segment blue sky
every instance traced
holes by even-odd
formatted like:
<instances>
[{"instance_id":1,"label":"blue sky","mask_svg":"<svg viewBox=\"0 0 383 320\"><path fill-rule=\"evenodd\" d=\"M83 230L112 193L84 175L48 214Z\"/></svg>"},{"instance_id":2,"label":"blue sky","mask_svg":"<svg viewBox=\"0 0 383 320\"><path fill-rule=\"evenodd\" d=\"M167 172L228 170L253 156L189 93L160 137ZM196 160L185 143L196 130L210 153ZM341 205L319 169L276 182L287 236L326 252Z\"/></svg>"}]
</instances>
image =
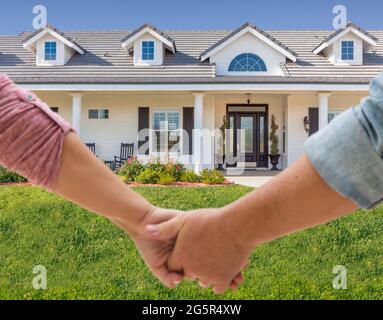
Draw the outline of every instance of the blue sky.
<instances>
[{"instance_id":1,"label":"blue sky","mask_svg":"<svg viewBox=\"0 0 383 320\"><path fill-rule=\"evenodd\" d=\"M383 0L346 0L342 1L322 0L196 0L189 1L175 0L109 0L105 1L95 0L10 0L2 2L1 10L0 29L0 34L15 34L25 30L32 30L32 9L34 5L45 5L48 10L48 22L63 30L107 30L111 29L130 30L148 22L162 29L234 29L248 20L263 29L332 29L332 9L334 5L343 4L348 8L348 19L367 29L383 29Z\"/></svg>"}]
</instances>

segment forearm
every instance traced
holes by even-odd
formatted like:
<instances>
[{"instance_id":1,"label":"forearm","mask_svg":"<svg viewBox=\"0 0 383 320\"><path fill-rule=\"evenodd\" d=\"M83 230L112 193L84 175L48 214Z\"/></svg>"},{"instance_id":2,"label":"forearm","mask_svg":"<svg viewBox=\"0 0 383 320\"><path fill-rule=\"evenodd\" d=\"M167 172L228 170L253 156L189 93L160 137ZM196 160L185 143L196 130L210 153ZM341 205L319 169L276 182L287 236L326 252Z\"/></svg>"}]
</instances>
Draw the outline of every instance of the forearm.
<instances>
[{"instance_id":1,"label":"forearm","mask_svg":"<svg viewBox=\"0 0 383 320\"><path fill-rule=\"evenodd\" d=\"M294 232L329 222L354 211L358 208L353 202L331 189L317 173L308 158L304 156L284 172L256 191L225 208L223 213L233 226L235 233L239 235L244 243L252 249L256 246Z\"/></svg>"},{"instance_id":2,"label":"forearm","mask_svg":"<svg viewBox=\"0 0 383 320\"><path fill-rule=\"evenodd\" d=\"M154 209L152 205L145 199L133 191L114 174L86 148L75 134L70 133L65 137L64 142L58 179L56 185L55 192L79 205L103 216L122 226L131 234L135 235L138 231L137 229L146 214Z\"/></svg>"}]
</instances>

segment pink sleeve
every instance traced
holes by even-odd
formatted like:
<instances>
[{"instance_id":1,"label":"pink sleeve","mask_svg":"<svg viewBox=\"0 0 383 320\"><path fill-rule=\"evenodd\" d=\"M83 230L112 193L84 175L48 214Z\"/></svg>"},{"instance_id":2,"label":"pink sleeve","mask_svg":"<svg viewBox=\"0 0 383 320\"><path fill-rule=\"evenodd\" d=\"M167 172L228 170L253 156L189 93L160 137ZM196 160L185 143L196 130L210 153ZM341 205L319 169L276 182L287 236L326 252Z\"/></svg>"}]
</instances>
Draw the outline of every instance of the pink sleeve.
<instances>
[{"instance_id":1,"label":"pink sleeve","mask_svg":"<svg viewBox=\"0 0 383 320\"><path fill-rule=\"evenodd\" d=\"M61 154L65 135L72 129L68 123L50 109L46 104L42 102L32 93L17 87L7 76L0 74L0 164L6 167L10 170L14 171L27 178L33 183L39 184L50 190L54 190L59 171Z\"/></svg>"}]
</instances>

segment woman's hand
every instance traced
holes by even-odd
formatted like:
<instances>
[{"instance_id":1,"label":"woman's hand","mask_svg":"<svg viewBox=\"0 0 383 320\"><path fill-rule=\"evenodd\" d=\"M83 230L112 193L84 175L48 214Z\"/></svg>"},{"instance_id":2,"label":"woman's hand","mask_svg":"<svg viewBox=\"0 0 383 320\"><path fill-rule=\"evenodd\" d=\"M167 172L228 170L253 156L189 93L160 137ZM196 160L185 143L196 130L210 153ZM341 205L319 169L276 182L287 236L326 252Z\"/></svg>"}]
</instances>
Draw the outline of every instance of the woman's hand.
<instances>
[{"instance_id":1,"label":"woman's hand","mask_svg":"<svg viewBox=\"0 0 383 320\"><path fill-rule=\"evenodd\" d=\"M155 208L148 212L136 228L134 229L137 231L131 234L139 251L150 270L165 286L172 288L179 284L183 278L182 272L178 272L170 271L167 264L169 258L175 246L175 243L178 232L169 233L160 239L152 238L157 232L151 233L149 227L149 233L147 227L149 225L153 225L181 217L184 213L174 210ZM127 225L121 220L111 220L117 225L127 231Z\"/></svg>"}]
</instances>

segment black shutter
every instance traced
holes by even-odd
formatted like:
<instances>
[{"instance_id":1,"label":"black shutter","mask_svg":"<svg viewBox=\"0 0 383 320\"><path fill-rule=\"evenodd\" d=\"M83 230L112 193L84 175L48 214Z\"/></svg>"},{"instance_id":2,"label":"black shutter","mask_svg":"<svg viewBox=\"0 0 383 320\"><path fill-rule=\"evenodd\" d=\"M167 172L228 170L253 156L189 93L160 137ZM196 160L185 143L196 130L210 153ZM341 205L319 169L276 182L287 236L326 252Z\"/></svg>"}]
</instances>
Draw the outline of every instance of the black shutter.
<instances>
[{"instance_id":1,"label":"black shutter","mask_svg":"<svg viewBox=\"0 0 383 320\"><path fill-rule=\"evenodd\" d=\"M310 125L309 136L313 135L314 134L319 131L319 108L309 108L309 121Z\"/></svg>"},{"instance_id":2,"label":"black shutter","mask_svg":"<svg viewBox=\"0 0 383 320\"><path fill-rule=\"evenodd\" d=\"M140 147L149 141L149 125L150 127L149 121L149 117L150 111L149 107L139 107L138 112L138 130L139 134L138 135L138 147L140 151ZM144 155L149 155L149 148L147 148L147 149L144 153L140 153Z\"/></svg>"},{"instance_id":3,"label":"black shutter","mask_svg":"<svg viewBox=\"0 0 383 320\"><path fill-rule=\"evenodd\" d=\"M184 107L183 110L183 135L184 133L183 142L183 154L186 155L192 155L193 153L193 140L194 118L194 108L192 107Z\"/></svg>"}]
</instances>

